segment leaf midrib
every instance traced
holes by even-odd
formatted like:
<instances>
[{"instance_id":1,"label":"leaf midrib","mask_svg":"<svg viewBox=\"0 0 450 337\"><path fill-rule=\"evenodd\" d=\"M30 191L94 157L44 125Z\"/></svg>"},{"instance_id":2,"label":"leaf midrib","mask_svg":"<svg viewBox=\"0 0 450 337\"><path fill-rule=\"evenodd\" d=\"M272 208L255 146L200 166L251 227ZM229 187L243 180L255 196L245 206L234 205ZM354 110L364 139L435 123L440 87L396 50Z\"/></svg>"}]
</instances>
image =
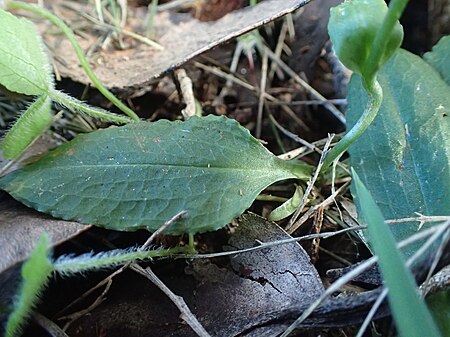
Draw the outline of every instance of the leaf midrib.
<instances>
[{"instance_id":1,"label":"leaf midrib","mask_svg":"<svg viewBox=\"0 0 450 337\"><path fill-rule=\"evenodd\" d=\"M248 171L258 172L271 171L276 171L285 172L294 177L296 176L288 170L281 167L272 167L260 168L250 167L252 168L233 167L203 166L196 165L178 164L177 165L171 164L143 164L145 163L133 164L128 163L126 164L110 164L112 165L104 164L83 164L75 166L76 165L54 166L50 167L50 169L67 169L90 168L109 168L142 167L180 168L195 169L219 170Z\"/></svg>"}]
</instances>

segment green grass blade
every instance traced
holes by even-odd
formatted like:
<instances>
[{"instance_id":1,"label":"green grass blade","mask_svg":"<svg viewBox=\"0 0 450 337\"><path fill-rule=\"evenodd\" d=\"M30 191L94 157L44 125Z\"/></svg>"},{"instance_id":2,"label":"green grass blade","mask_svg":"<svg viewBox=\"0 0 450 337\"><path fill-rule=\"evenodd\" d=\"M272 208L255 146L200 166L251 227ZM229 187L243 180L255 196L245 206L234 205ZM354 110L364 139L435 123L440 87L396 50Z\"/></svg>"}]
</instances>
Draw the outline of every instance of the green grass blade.
<instances>
[{"instance_id":1,"label":"green grass blade","mask_svg":"<svg viewBox=\"0 0 450 337\"><path fill-rule=\"evenodd\" d=\"M416 285L412 275L406 267L402 256L396 247L395 241L388 227L384 223L384 219L380 210L372 197L354 170L352 168L352 175L354 180L357 197L360 203L362 214L367 223L370 236L370 242L374 252L378 255L380 268L384 279L389 289L389 300L392 312L399 331L399 335L407 337L441 336L438 329L427 308L424 301L418 294L416 290Z\"/></svg>"}]
</instances>

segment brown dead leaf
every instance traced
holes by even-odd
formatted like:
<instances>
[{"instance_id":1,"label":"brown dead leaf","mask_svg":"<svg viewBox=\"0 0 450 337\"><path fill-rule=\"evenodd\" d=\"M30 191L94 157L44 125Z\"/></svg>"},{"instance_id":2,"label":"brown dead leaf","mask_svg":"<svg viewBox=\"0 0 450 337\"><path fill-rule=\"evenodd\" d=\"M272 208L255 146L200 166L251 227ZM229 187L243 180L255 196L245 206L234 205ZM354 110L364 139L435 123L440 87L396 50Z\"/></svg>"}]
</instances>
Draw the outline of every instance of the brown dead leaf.
<instances>
[{"instance_id":1,"label":"brown dead leaf","mask_svg":"<svg viewBox=\"0 0 450 337\"><path fill-rule=\"evenodd\" d=\"M165 48L160 50L134 40L129 43L129 48L121 50L99 50L91 61L91 65L98 78L109 88L126 91L146 88L152 80L177 67L194 57L218 45L287 14L306 4L309 0L266 0L253 7L248 7L234 11L214 22L201 22L195 19L189 14L172 14L165 12L159 14L154 21L154 30L157 36L156 41ZM54 57L58 72L64 77L69 77L75 81L87 84L91 83L82 69L76 56L69 42L62 35L49 32L48 23L41 21L38 25L45 38L47 44ZM142 34L144 30L146 11L141 8L130 10L126 29ZM91 32L84 32L78 40L84 51L93 46L97 41L98 37ZM81 18L76 16L75 12L58 7L58 11L67 23ZM82 13L93 13L94 8L85 8L82 4L74 2L70 5Z\"/></svg>"},{"instance_id":2,"label":"brown dead leaf","mask_svg":"<svg viewBox=\"0 0 450 337\"><path fill-rule=\"evenodd\" d=\"M156 265L152 267L164 283L176 294L183 297L189 307L211 336L245 336L249 331L254 332L253 336L276 336L285 325L271 324L264 326L260 325L260 317L267 313L271 313L287 306L300 303L304 306L308 305L324 291L320 278L306 253L297 242L272 247L257 251L244 253L223 258L214 258L210 260L194 260L186 264L179 260L171 261L165 265ZM173 336L196 336L190 328L179 319L180 313L170 300L146 279L129 273L115 279L109 292L103 303L71 325L67 332L71 336L77 337L92 336L99 330L108 336ZM253 247L259 239L264 242L289 238L288 234L277 225L253 214L245 214L237 220L239 224L230 239L226 248L231 250Z\"/></svg>"},{"instance_id":3,"label":"brown dead leaf","mask_svg":"<svg viewBox=\"0 0 450 337\"><path fill-rule=\"evenodd\" d=\"M58 220L51 217L28 208L17 202L5 194L0 197L0 274L8 268L27 259L34 247L40 236L43 232L47 232L51 239L52 245L68 240L90 227L74 222Z\"/></svg>"}]
</instances>

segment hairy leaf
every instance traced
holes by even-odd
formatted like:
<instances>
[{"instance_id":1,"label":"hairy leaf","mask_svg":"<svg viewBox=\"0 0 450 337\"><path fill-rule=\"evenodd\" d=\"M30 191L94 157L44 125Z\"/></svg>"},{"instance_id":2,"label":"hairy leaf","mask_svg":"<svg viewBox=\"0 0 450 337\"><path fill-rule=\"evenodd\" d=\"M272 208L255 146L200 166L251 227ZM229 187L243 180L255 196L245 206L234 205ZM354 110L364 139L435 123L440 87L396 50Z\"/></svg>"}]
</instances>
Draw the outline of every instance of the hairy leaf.
<instances>
[{"instance_id":1,"label":"hairy leaf","mask_svg":"<svg viewBox=\"0 0 450 337\"><path fill-rule=\"evenodd\" d=\"M450 206L450 88L433 68L417 56L400 49L385 65L381 70L378 77L384 93L384 99L377 117L367 131L349 148L351 164L373 196L386 219L396 219L417 216L416 212L429 216L449 215ZM354 76L350 85L348 97L349 105L347 115L348 129L355 123L367 101L367 96L358 76ZM402 240L419 230L419 222L408 222L392 225L391 229L396 240ZM410 248L406 254L411 254L414 248ZM362 207L358 207L359 214Z\"/></svg>"},{"instance_id":2,"label":"hairy leaf","mask_svg":"<svg viewBox=\"0 0 450 337\"><path fill-rule=\"evenodd\" d=\"M32 23L25 19L19 19L10 13L0 9L0 83L11 91L28 95L40 95L47 92L50 85L53 85L52 80L51 68L40 37Z\"/></svg>"},{"instance_id":3,"label":"hairy leaf","mask_svg":"<svg viewBox=\"0 0 450 337\"><path fill-rule=\"evenodd\" d=\"M0 187L25 204L58 217L101 226L111 229L129 231L144 228L154 231L183 210L188 212L165 231L172 234L203 232L218 229L248 208L262 189L277 181L290 178L307 178L310 168L305 165L298 165L280 160L267 151L249 132L235 121L223 117L209 116L205 117L193 117L185 122L171 122L164 120L153 123L144 122L108 129L77 137L74 141L60 147L39 161L0 179Z\"/></svg>"},{"instance_id":4,"label":"hairy leaf","mask_svg":"<svg viewBox=\"0 0 450 337\"><path fill-rule=\"evenodd\" d=\"M23 264L21 272L22 276L22 284L15 305L14 309L8 318L6 326L6 337L11 337L18 336L21 329L24 323L34 306L42 289L45 285L49 276L53 269L48 253L49 240L46 234L42 234L42 235L29 259Z\"/></svg>"},{"instance_id":5,"label":"hairy leaf","mask_svg":"<svg viewBox=\"0 0 450 337\"><path fill-rule=\"evenodd\" d=\"M50 125L53 119L53 116L51 112L51 100L47 94L43 94L31 104L28 108L19 118L7 134L0 146L4 157L8 159L13 159L17 157Z\"/></svg>"}]
</instances>

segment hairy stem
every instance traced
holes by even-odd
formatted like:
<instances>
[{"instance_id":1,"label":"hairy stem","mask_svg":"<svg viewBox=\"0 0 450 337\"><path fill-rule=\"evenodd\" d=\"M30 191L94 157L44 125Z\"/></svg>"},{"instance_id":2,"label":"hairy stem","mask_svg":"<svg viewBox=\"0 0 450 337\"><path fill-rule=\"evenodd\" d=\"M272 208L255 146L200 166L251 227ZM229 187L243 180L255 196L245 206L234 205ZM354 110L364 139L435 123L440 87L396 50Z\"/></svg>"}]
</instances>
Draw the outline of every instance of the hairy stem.
<instances>
[{"instance_id":1,"label":"hairy stem","mask_svg":"<svg viewBox=\"0 0 450 337\"><path fill-rule=\"evenodd\" d=\"M333 147L325 157L321 171L321 173L327 170L330 165L343 153L347 150L349 146L357 140L361 136L374 120L380 108L383 98L383 94L381 86L374 77L373 80L365 85L369 98L367 105L364 112L360 118L350 131Z\"/></svg>"},{"instance_id":2,"label":"hairy stem","mask_svg":"<svg viewBox=\"0 0 450 337\"><path fill-rule=\"evenodd\" d=\"M188 254L192 253L190 246L183 246L167 249L149 250L129 249L123 250L119 249L107 252L95 254L84 254L76 257L66 256L62 256L55 261L53 265L56 272L62 275L69 275L77 273L81 273L86 271L110 268L118 265L122 265L130 262L134 262L140 260L146 260L158 257L167 257L181 253Z\"/></svg>"},{"instance_id":3,"label":"hairy stem","mask_svg":"<svg viewBox=\"0 0 450 337\"><path fill-rule=\"evenodd\" d=\"M12 9L21 9L35 13L47 19L60 28L72 45L79 60L81 65L89 78L98 90L110 101L133 120L138 121L139 117L129 108L123 103L110 91L105 87L103 85L91 69L82 49L78 43L72 30L59 18L44 8L31 4L26 3L19 1L8 1L6 6Z\"/></svg>"},{"instance_id":4,"label":"hairy stem","mask_svg":"<svg viewBox=\"0 0 450 337\"><path fill-rule=\"evenodd\" d=\"M132 122L130 118L112 113L108 111L97 107L93 107L78 100L73 97L62 92L57 90L50 90L49 93L50 98L54 101L74 112L80 113L84 113L90 116L103 119L114 122L124 124Z\"/></svg>"}]
</instances>

